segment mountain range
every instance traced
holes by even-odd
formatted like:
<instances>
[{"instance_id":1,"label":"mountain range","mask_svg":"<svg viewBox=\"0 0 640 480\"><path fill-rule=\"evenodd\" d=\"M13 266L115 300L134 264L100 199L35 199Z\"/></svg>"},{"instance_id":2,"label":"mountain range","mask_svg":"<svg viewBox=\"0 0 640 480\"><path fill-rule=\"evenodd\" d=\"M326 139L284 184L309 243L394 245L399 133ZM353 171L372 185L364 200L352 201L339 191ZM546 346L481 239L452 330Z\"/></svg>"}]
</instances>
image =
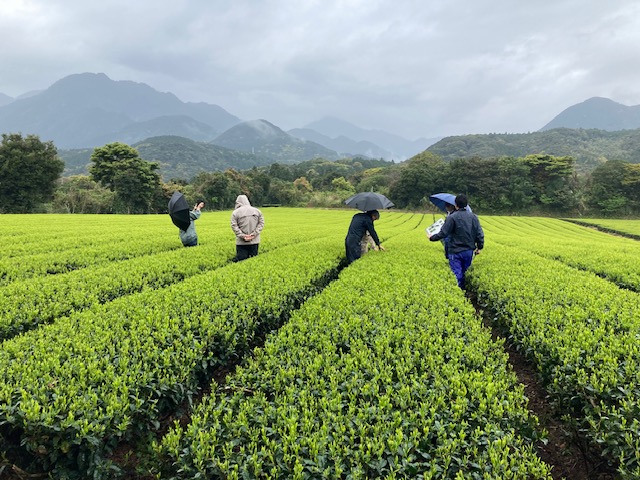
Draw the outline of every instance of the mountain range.
<instances>
[{"instance_id":1,"label":"mountain range","mask_svg":"<svg viewBox=\"0 0 640 480\"><path fill-rule=\"evenodd\" d=\"M15 132L38 135L42 140L51 140L61 150L92 148L116 141L131 144L156 136L180 136L196 141L205 142L242 151L249 151L272 159L289 163L303 161L318 155L331 158L359 155L401 161L423 150L438 139L421 139L413 141L378 130L365 130L338 119L326 118L312 124L286 132L266 120L244 121L219 106L205 103L181 102L173 93L162 93L145 84L128 81L114 81L101 73L82 73L64 77L43 91L30 93L14 99L0 93L0 132ZM265 135L265 131L273 135L272 139ZM245 126L231 130L241 124Z\"/></svg>"},{"instance_id":2,"label":"mountain range","mask_svg":"<svg viewBox=\"0 0 640 480\"><path fill-rule=\"evenodd\" d=\"M212 171L230 168L243 169L275 163L297 163L319 157L331 160L353 156L402 161L427 149L447 159L471 156L523 155L542 152L553 154L578 156L578 162L589 168L607 158L636 159L636 129L640 129L640 106L625 106L607 98L595 97L565 109L537 132L526 134L491 134L455 136L443 138L423 138L413 141L379 130L366 130L334 117L326 117L297 128L284 131L266 119L243 120L219 106L205 103L183 102L171 93L162 93L143 83L112 80L102 73L82 73L64 77L43 91L28 92L14 99L0 92L0 133L36 134L44 141L53 141L66 165L64 175L86 173L92 149L117 140L136 147L145 160L160 162L163 178L189 178L201 171ZM577 134L578 130L598 130L594 132ZM631 131L620 135L606 132Z\"/></svg>"},{"instance_id":3,"label":"mountain range","mask_svg":"<svg viewBox=\"0 0 640 480\"><path fill-rule=\"evenodd\" d=\"M171 93L161 93L144 84L127 81L114 82L105 75L87 73L68 76L56 82L44 91L15 100L0 107L0 132L36 133L42 140L52 140L58 148L92 148L113 141L131 142L162 133L188 133L199 140L210 140L223 131L240 122L238 118L218 106L204 103L184 103Z\"/></svg>"}]
</instances>

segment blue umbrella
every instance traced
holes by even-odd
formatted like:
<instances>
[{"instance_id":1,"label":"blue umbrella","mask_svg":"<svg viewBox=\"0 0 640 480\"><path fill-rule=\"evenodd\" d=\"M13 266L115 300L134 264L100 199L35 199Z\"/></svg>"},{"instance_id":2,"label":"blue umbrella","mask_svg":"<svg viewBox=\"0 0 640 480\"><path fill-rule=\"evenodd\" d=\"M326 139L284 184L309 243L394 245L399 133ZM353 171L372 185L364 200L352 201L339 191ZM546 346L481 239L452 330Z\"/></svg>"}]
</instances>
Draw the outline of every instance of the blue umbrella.
<instances>
[{"instance_id":1,"label":"blue umbrella","mask_svg":"<svg viewBox=\"0 0 640 480\"><path fill-rule=\"evenodd\" d=\"M446 207L447 204L455 206L455 195L448 193L437 193L429 196L430 201L437 207L441 210L446 213L447 212ZM470 206L467 206L466 209L467 211L471 212Z\"/></svg>"},{"instance_id":2,"label":"blue umbrella","mask_svg":"<svg viewBox=\"0 0 640 480\"><path fill-rule=\"evenodd\" d=\"M446 212L446 206L447 204L451 205L455 205L455 195L448 193L439 193L429 196L429 200L437 207L444 212Z\"/></svg>"}]
</instances>

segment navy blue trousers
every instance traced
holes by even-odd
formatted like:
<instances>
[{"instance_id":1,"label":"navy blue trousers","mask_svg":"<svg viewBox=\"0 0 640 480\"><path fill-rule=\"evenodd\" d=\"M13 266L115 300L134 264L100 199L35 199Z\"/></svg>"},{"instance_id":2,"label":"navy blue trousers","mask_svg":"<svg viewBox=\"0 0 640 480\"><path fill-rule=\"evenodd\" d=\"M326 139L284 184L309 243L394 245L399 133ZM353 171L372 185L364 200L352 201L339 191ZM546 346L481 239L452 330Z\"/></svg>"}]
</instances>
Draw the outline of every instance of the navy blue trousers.
<instances>
[{"instance_id":1,"label":"navy blue trousers","mask_svg":"<svg viewBox=\"0 0 640 480\"><path fill-rule=\"evenodd\" d=\"M470 250L457 253L449 253L448 260L449 258L449 264L452 271L456 277L458 285L461 289L465 289L465 282L464 277L466 272L471 265L473 258L474 250Z\"/></svg>"}]
</instances>

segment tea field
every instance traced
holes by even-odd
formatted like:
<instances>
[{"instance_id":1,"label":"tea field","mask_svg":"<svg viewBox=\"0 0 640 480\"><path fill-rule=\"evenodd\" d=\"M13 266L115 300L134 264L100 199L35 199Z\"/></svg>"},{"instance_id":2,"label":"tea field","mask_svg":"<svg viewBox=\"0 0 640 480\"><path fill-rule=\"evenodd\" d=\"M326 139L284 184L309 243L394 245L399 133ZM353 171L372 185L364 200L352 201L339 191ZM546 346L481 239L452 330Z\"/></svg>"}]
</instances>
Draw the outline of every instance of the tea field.
<instances>
[{"instance_id":1,"label":"tea field","mask_svg":"<svg viewBox=\"0 0 640 480\"><path fill-rule=\"evenodd\" d=\"M1 215L0 225L0 478L111 479L381 478L450 479L560 479L538 453L548 434L534 412L505 350L505 338L534 365L551 407L567 428L586 440L590 454L600 457L620 479L640 478L640 241L623 236L639 231L638 221L601 222L607 232L557 219L480 216L487 242L468 273L468 292L459 290L438 242L428 242L424 231L438 216L385 210L375 225L386 252L372 252L345 268L344 239L353 210L264 208L265 224L259 256L234 264L235 244L229 222L231 212L204 212L196 224L200 245L184 249L168 216L68 215Z\"/></svg>"}]
</instances>

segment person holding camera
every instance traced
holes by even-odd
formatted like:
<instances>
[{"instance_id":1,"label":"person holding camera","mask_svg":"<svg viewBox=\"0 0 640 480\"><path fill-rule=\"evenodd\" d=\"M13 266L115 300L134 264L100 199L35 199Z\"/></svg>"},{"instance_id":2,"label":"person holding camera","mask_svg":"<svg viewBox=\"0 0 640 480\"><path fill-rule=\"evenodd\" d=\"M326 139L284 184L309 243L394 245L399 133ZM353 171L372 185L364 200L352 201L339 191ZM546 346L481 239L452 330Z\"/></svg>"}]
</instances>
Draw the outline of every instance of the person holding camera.
<instances>
[{"instance_id":1,"label":"person holding camera","mask_svg":"<svg viewBox=\"0 0 640 480\"><path fill-rule=\"evenodd\" d=\"M195 227L195 221L200 217L201 213L201 209L204 208L205 204L204 200L199 200L194 207L189 213L190 218L190 222L189 227L185 230L180 229L179 234L180 239L184 247L190 247L198 245L198 238Z\"/></svg>"}]
</instances>

